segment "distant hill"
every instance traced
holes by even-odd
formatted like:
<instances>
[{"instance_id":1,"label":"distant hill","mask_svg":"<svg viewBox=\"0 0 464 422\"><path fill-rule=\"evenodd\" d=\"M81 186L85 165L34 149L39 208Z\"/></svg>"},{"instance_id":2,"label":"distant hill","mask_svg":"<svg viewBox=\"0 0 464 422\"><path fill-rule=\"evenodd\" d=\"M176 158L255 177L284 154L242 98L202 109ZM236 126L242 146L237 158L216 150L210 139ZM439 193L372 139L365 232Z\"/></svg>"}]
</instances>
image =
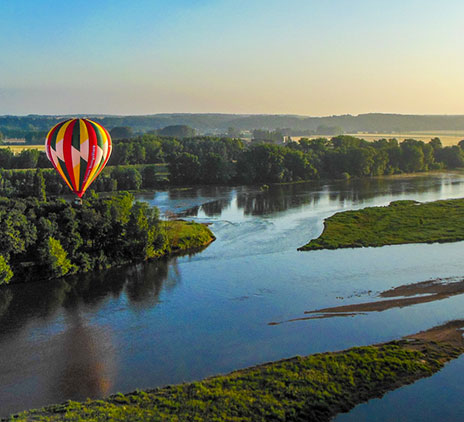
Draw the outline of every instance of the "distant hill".
<instances>
[{"instance_id":1,"label":"distant hill","mask_svg":"<svg viewBox=\"0 0 464 422\"><path fill-rule=\"evenodd\" d=\"M229 114L158 114L142 116L126 116L94 115L86 116L94 119L110 130L115 127L130 127L137 133L164 128L168 126L185 125L195 129L200 133L226 133L229 127L241 130L263 129L271 130L288 128L297 131L316 131L321 127L335 127L340 128L345 132L394 132L444 130L464 130L464 115L407 115L374 113L355 115L347 115L320 117L314 117L290 115L251 115ZM57 122L70 116L53 116L30 115L26 116L0 116L0 132L18 136L25 132L38 131L46 131Z\"/></svg>"}]
</instances>

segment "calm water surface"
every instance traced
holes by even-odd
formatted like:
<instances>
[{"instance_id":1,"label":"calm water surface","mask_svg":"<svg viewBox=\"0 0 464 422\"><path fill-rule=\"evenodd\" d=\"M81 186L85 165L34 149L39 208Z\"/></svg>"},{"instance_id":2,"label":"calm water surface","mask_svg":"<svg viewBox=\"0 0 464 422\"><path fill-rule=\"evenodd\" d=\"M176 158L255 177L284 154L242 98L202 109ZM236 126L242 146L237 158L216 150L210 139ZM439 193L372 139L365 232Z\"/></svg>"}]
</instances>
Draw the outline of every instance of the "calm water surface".
<instances>
[{"instance_id":1,"label":"calm water surface","mask_svg":"<svg viewBox=\"0 0 464 422\"><path fill-rule=\"evenodd\" d=\"M375 293L395 286L437 278L463 275L463 243L423 245L406 245L331 251L297 252L296 248L321 233L323 219L338 211L388 204L391 200L412 199L423 201L464 196L464 177L451 174L425 177L382 179L324 184L299 184L274 187L265 192L249 187L221 187L178 190L140 195L138 199L157 205L165 215L174 213L203 222L209 222L217 240L201 253L169 260L124 267L49 283L10 286L2 290L0 297L0 415L71 399L76 400L197 379L276 359L386 341L431 327L451 319L464 318L464 297L458 296L436 302L351 317L301 321L270 326L269 322L302 317L305 310L375 300ZM420 421L435 420L433 408L446 407L451 419L463 415L458 402L464 391L451 377L464 374L463 360L457 360L439 374L354 409L369 420L399 420L395 417L376 419L377 414L392 406L410 406L411 397L426 396L419 406L432 408L421 415ZM452 393L445 395L434 392L448 382Z\"/></svg>"}]
</instances>

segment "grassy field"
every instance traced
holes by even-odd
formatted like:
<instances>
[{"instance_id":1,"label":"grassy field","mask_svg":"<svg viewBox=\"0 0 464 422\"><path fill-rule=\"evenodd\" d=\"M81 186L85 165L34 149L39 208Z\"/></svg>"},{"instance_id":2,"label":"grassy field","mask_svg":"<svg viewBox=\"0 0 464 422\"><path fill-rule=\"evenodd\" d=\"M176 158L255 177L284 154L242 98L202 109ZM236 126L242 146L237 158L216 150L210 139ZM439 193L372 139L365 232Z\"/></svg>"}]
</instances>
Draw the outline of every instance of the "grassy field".
<instances>
[{"instance_id":1,"label":"grassy field","mask_svg":"<svg viewBox=\"0 0 464 422\"><path fill-rule=\"evenodd\" d=\"M325 220L323 233L317 238L302 247L298 250L310 250L348 248L413 243L451 242L464 240L464 199L454 199L423 203L419 203L415 201L396 201L385 207L371 207L358 210L337 213Z\"/></svg>"},{"instance_id":2,"label":"grassy field","mask_svg":"<svg viewBox=\"0 0 464 422\"><path fill-rule=\"evenodd\" d=\"M22 150L27 149L37 149L41 151L45 151L45 144L40 144L38 145L0 145L0 148L10 148L14 154L19 154Z\"/></svg>"},{"instance_id":3,"label":"grassy field","mask_svg":"<svg viewBox=\"0 0 464 422\"><path fill-rule=\"evenodd\" d=\"M238 371L197 382L126 394L117 394L104 400L88 400L84 402L69 402L19 414L9 419L17 421L75 421L88 420L95 421L244 421L254 422L277 421L328 421L336 414L351 409L357 404L372 398L381 396L386 392L435 373L448 361L459 356L464 350L459 329L464 325L463 321L457 321L401 340L378 345L352 348L341 352L316 354L305 357L295 357Z\"/></svg>"},{"instance_id":4,"label":"grassy field","mask_svg":"<svg viewBox=\"0 0 464 422\"><path fill-rule=\"evenodd\" d=\"M444 146L457 145L459 141L464 140L464 131L455 131L449 130L447 131L419 131L395 133L360 133L346 134L348 135L364 139L368 141L372 141L384 138L389 139L395 138L399 141L403 141L404 139L411 138L428 143L432 138L439 137L443 145ZM316 136L308 136L306 137L312 139L321 137L321 134ZM292 140L298 140L305 137L296 136L298 137L292 137ZM329 136L330 139L333 136Z\"/></svg>"}]
</instances>

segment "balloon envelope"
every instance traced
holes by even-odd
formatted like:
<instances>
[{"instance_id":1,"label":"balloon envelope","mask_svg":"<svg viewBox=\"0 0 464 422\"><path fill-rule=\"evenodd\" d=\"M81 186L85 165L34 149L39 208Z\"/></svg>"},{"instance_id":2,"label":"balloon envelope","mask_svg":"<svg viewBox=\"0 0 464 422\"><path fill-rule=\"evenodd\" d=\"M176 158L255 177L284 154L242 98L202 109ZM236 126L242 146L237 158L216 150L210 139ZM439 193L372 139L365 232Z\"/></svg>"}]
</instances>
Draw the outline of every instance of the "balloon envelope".
<instances>
[{"instance_id":1,"label":"balloon envelope","mask_svg":"<svg viewBox=\"0 0 464 422\"><path fill-rule=\"evenodd\" d=\"M45 148L47 156L57 171L72 191L80 198L104 168L110 156L112 148L111 139L109 133L99 124L88 119L70 119L59 123L52 128L46 137Z\"/></svg>"}]
</instances>

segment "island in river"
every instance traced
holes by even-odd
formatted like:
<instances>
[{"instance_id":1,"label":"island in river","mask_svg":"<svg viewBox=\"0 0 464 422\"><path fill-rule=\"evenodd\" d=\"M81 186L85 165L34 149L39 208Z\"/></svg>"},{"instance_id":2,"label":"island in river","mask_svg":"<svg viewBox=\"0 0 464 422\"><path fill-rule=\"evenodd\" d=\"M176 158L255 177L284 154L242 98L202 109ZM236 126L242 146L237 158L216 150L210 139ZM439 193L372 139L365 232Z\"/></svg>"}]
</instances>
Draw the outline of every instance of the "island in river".
<instances>
[{"instance_id":1,"label":"island in river","mask_svg":"<svg viewBox=\"0 0 464 422\"><path fill-rule=\"evenodd\" d=\"M453 199L422 203L411 200L405 200L395 201L384 207L370 207L358 210L337 213L325 220L322 235L298 249L302 251L325 249L331 249L365 247L377 247L387 245L414 243L454 242L464 240L464 199Z\"/></svg>"},{"instance_id":2,"label":"island in river","mask_svg":"<svg viewBox=\"0 0 464 422\"><path fill-rule=\"evenodd\" d=\"M215 237L206 225L182 221L164 221L160 219L158 209L142 202L135 201L133 196L125 191L109 197L100 197L94 194L80 204L70 203L60 199L40 201L34 198L21 199L0 197L0 283L34 281L42 279L54 279L73 274L99 270L127 263L137 262L201 248L213 241Z\"/></svg>"},{"instance_id":3,"label":"island in river","mask_svg":"<svg viewBox=\"0 0 464 422\"><path fill-rule=\"evenodd\" d=\"M369 346L351 348L340 352L330 352L292 358L235 371L227 375L216 376L202 381L126 394L116 394L104 400L88 400L84 402L69 401L62 404L24 412L13 416L6 420L25 421L29 420L40 421L83 420L103 421L152 420L168 421L189 420L206 421L210 420L223 421L229 420L252 421L328 421L338 413L347 411L360 403L439 371L445 363L461 355L464 351L464 343L461 333L464 321L460 319L396 341Z\"/></svg>"}]
</instances>

